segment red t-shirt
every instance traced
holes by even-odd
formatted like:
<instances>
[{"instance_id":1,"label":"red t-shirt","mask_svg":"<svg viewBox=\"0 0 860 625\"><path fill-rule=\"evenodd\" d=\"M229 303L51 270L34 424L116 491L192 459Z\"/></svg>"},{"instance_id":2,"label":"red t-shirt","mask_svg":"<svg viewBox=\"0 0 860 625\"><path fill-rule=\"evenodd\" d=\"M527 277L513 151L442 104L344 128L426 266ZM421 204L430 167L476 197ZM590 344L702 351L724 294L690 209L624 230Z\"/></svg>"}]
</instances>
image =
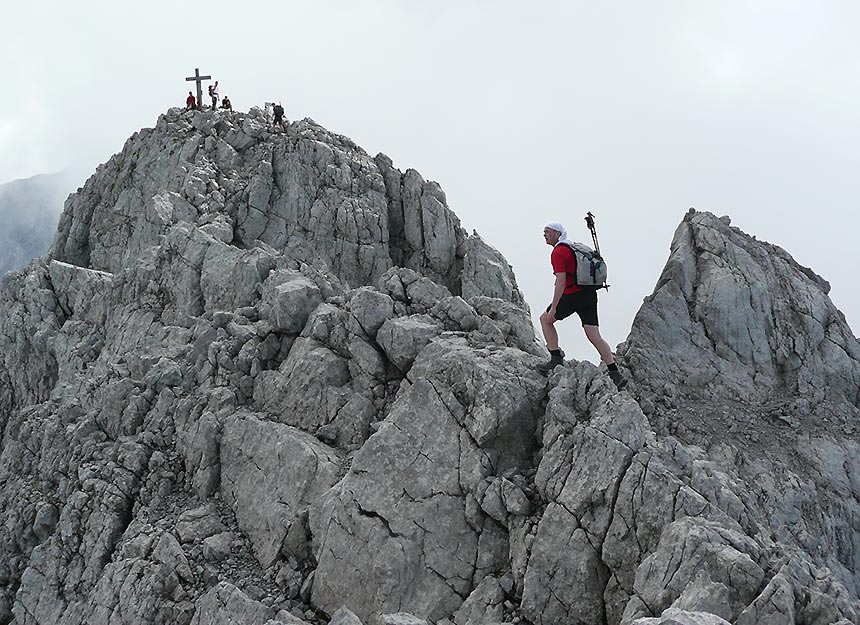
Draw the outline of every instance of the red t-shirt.
<instances>
[{"instance_id":1,"label":"red t-shirt","mask_svg":"<svg viewBox=\"0 0 860 625\"><path fill-rule=\"evenodd\" d=\"M564 294L572 294L584 289L575 283L576 270L577 266L576 258L572 249L568 245L560 244L555 246L551 254L551 262L554 273L566 272L566 281Z\"/></svg>"}]
</instances>

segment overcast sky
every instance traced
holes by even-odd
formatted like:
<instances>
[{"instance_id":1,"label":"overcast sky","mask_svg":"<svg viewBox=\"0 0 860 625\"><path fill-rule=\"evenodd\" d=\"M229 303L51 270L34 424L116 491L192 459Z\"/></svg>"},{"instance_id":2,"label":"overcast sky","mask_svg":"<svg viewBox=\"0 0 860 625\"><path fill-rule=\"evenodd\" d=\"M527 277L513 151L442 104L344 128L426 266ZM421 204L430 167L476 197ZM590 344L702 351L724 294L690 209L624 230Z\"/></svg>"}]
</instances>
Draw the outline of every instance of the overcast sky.
<instances>
[{"instance_id":1,"label":"overcast sky","mask_svg":"<svg viewBox=\"0 0 860 625\"><path fill-rule=\"evenodd\" d=\"M195 66L217 79L238 110L281 98L289 118L307 117L360 143L371 155L384 151L401 170L411 167L441 184L466 229L475 229L509 259L534 313L548 304L553 282L541 229L550 219L567 223L574 239L589 240L582 218L588 209L596 215L601 246L610 266L611 292L600 295L602 333L613 345L625 339L643 297L651 293L667 257L671 235L689 207L730 215L736 227L781 246L832 283L831 297L857 333L860 323L858 228L860 224L860 2L756 0L577 2L436 1L168 2L49 1L37 3L6 0L0 25L0 183L69 167L87 174L121 148L129 134L154 122L168 107L183 104ZM562 346L569 356L598 361L574 319L562 324Z\"/></svg>"}]
</instances>

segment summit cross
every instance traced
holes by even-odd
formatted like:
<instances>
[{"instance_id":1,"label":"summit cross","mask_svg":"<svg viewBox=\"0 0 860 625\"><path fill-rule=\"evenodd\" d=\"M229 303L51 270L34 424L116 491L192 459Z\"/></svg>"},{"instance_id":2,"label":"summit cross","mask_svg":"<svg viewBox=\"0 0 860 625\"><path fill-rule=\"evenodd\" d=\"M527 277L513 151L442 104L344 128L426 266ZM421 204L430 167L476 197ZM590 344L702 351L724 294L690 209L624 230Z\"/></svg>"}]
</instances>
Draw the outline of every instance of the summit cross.
<instances>
[{"instance_id":1,"label":"summit cross","mask_svg":"<svg viewBox=\"0 0 860 625\"><path fill-rule=\"evenodd\" d=\"M186 81L195 81L197 89L197 106L198 110L202 110L202 80L211 80L211 76L207 75L202 77L199 72L199 68L195 68L195 76L189 77L186 78Z\"/></svg>"}]
</instances>

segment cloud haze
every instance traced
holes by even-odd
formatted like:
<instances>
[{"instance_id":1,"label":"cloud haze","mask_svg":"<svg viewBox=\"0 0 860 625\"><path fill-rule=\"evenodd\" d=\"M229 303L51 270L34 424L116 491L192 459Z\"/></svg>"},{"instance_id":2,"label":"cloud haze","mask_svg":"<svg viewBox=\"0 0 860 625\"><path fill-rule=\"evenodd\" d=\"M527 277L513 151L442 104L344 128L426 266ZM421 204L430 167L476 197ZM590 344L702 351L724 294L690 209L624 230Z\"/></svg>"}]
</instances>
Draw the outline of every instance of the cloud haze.
<instances>
[{"instance_id":1,"label":"cloud haze","mask_svg":"<svg viewBox=\"0 0 860 625\"><path fill-rule=\"evenodd\" d=\"M548 220L561 220L581 239L589 238L581 218L588 209L597 215L601 245L610 261L612 290L600 300L604 335L613 344L624 339L642 298L650 293L665 262L672 233L689 206L731 216L738 228L783 247L832 283L832 297L857 332L860 322L860 295L856 294L858 209L860 66L860 4L836 1L618 2L414 2L390 1L147 3L49 1L38 5L20 3L4 8L0 53L13 61L0 69L5 96L0 103L0 182L72 166L88 173L120 149L126 138L171 106L183 104L195 66L218 79L238 110L282 98L289 118L310 117L332 130L350 136L372 154L385 151L400 169L412 167L441 184L460 220L506 254L535 313L549 302L553 281L540 231ZM568 355L597 361L573 319L562 327L562 343Z\"/></svg>"}]
</instances>

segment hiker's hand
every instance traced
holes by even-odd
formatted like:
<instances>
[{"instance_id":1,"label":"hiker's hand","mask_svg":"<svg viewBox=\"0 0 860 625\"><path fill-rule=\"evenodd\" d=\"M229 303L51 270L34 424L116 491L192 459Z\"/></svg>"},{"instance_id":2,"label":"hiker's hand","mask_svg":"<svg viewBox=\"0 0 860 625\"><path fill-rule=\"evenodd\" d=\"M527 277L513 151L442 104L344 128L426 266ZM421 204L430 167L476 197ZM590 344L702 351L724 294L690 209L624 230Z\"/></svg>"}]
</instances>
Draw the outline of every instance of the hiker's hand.
<instances>
[{"instance_id":1,"label":"hiker's hand","mask_svg":"<svg viewBox=\"0 0 860 625\"><path fill-rule=\"evenodd\" d=\"M553 322L557 321L556 316L556 309L557 308L553 307L548 311L548 315L551 322Z\"/></svg>"}]
</instances>

